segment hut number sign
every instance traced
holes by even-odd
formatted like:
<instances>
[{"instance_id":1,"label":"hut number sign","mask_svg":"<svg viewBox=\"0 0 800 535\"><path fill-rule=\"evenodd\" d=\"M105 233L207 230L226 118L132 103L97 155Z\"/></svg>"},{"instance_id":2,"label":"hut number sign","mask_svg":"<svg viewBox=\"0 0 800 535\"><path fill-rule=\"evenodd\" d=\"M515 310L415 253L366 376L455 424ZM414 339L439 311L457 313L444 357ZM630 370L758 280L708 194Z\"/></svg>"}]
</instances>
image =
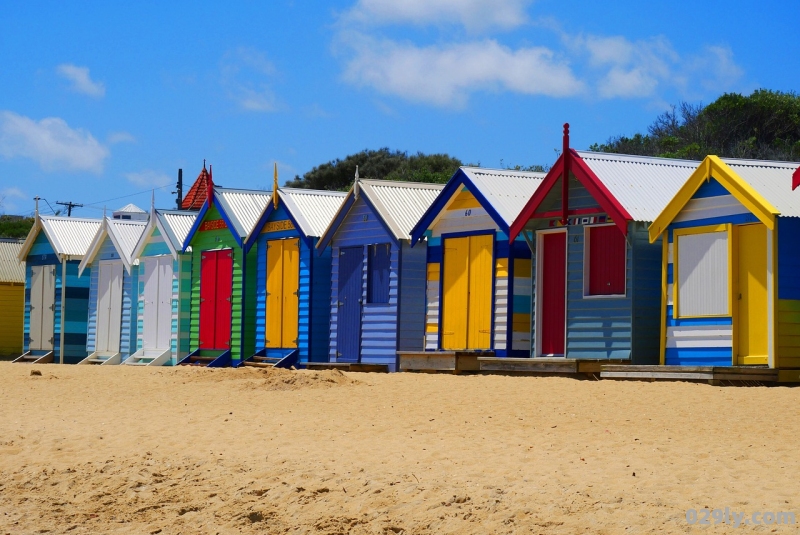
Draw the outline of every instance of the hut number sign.
<instances>
[{"instance_id":1,"label":"hut number sign","mask_svg":"<svg viewBox=\"0 0 800 535\"><path fill-rule=\"evenodd\" d=\"M275 221L266 223L263 228L262 232L273 232L287 230L294 230L294 227L291 221L287 219L288 220Z\"/></svg>"},{"instance_id":2,"label":"hut number sign","mask_svg":"<svg viewBox=\"0 0 800 535\"><path fill-rule=\"evenodd\" d=\"M204 221L199 227L198 231L207 231L223 229L228 228L225 222L222 218L217 220L212 220Z\"/></svg>"}]
</instances>

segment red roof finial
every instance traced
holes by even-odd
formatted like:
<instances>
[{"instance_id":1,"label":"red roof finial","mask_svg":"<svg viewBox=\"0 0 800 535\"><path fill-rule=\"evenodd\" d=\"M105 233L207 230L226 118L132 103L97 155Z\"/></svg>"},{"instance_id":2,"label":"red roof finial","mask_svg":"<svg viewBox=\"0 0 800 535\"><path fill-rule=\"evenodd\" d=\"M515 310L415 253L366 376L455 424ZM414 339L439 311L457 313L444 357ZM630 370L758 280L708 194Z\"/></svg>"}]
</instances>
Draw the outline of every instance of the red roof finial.
<instances>
[{"instance_id":1,"label":"red roof finial","mask_svg":"<svg viewBox=\"0 0 800 535\"><path fill-rule=\"evenodd\" d=\"M207 195L209 209L213 204L213 192L214 188L213 179L213 166L209 165L209 168L207 184ZM204 167L205 165L205 159L204 161Z\"/></svg>"},{"instance_id":2,"label":"red roof finial","mask_svg":"<svg viewBox=\"0 0 800 535\"><path fill-rule=\"evenodd\" d=\"M793 179L792 189L794 190L798 188L799 185L800 187L800 167L798 167L798 169L794 172L792 177Z\"/></svg>"},{"instance_id":3,"label":"red roof finial","mask_svg":"<svg viewBox=\"0 0 800 535\"><path fill-rule=\"evenodd\" d=\"M565 154L568 152L569 148L569 123L565 123L563 126L563 153Z\"/></svg>"}]
</instances>

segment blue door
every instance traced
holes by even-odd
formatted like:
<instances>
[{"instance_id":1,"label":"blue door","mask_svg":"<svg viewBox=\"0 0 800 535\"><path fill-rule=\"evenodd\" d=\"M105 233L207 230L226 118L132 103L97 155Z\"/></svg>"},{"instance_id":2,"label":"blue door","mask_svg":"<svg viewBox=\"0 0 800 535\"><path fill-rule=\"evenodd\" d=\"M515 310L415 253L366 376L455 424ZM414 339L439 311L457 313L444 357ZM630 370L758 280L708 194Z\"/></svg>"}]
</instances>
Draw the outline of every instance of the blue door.
<instances>
[{"instance_id":1,"label":"blue door","mask_svg":"<svg viewBox=\"0 0 800 535\"><path fill-rule=\"evenodd\" d=\"M337 362L359 362L360 350L362 296L363 246L341 248L339 255L338 313L337 328L337 345L338 349Z\"/></svg>"}]
</instances>

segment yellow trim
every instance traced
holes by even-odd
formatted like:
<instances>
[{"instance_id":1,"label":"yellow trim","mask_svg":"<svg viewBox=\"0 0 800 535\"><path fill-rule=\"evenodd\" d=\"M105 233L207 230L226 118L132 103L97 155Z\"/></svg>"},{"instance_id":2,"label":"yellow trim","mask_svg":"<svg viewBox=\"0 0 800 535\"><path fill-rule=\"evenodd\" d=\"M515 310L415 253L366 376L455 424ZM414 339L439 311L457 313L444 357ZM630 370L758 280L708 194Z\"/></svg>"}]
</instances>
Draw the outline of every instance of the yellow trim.
<instances>
[{"instance_id":1,"label":"yellow trim","mask_svg":"<svg viewBox=\"0 0 800 535\"><path fill-rule=\"evenodd\" d=\"M716 224L697 227L674 229L673 236L673 317L683 319L707 318L712 317L729 317L733 315L732 310L734 280L733 265L733 226L730 224ZM721 315L685 316L680 314L679 303L679 254L678 239L680 236L712 233L713 232L727 232L728 258L728 280L729 284L728 307L727 314ZM666 266L663 271L666 273Z\"/></svg>"},{"instance_id":2,"label":"yellow trim","mask_svg":"<svg viewBox=\"0 0 800 535\"><path fill-rule=\"evenodd\" d=\"M669 243L666 235L662 239L662 288L661 311L661 332L659 348L660 352L660 364L665 366L666 334L668 291L668 279L667 275L668 267L668 251Z\"/></svg>"},{"instance_id":3,"label":"yellow trim","mask_svg":"<svg viewBox=\"0 0 800 535\"><path fill-rule=\"evenodd\" d=\"M429 263L427 269L427 281L436 281L440 280L440 263Z\"/></svg>"},{"instance_id":4,"label":"yellow trim","mask_svg":"<svg viewBox=\"0 0 800 535\"><path fill-rule=\"evenodd\" d=\"M508 258L497 258L495 267L496 277L500 278L501 277L508 277L509 273L508 272L508 264L509 266Z\"/></svg>"},{"instance_id":5,"label":"yellow trim","mask_svg":"<svg viewBox=\"0 0 800 535\"><path fill-rule=\"evenodd\" d=\"M430 323L426 324L426 332L429 333L437 333L438 331L438 324L436 323Z\"/></svg>"},{"instance_id":6,"label":"yellow trim","mask_svg":"<svg viewBox=\"0 0 800 535\"><path fill-rule=\"evenodd\" d=\"M649 227L649 237L651 244L663 233L701 186L704 181L709 181L712 177L717 180L770 230L775 230L775 217L781 213L747 183L734 171L716 156L710 155L703 160L674 197Z\"/></svg>"},{"instance_id":7,"label":"yellow trim","mask_svg":"<svg viewBox=\"0 0 800 535\"><path fill-rule=\"evenodd\" d=\"M778 339L779 333L779 320L777 311L779 302L778 295L778 248L777 231L769 232L773 241L772 254L772 283L773 299L772 303L773 321L773 330L771 340L771 345L770 350L773 356L772 363L772 368L780 368L780 360Z\"/></svg>"}]
</instances>

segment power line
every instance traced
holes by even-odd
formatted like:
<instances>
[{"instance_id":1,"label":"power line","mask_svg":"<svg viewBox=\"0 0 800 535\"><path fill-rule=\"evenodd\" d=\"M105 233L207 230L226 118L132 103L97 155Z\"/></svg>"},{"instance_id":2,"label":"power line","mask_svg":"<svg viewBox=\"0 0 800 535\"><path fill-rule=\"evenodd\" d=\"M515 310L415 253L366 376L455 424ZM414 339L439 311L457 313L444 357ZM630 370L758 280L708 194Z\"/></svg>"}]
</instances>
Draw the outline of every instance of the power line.
<instances>
[{"instance_id":1,"label":"power line","mask_svg":"<svg viewBox=\"0 0 800 535\"><path fill-rule=\"evenodd\" d=\"M71 202L72 201L64 202L56 201L56 205L61 205L67 207L68 215L68 217L71 217L71 213L73 208L77 207L81 207L85 206L83 204Z\"/></svg>"},{"instance_id":2,"label":"power line","mask_svg":"<svg viewBox=\"0 0 800 535\"><path fill-rule=\"evenodd\" d=\"M174 186L170 183L159 187L152 188L135 193L130 194L108 199L91 203L86 204L87 207L96 206L108 202L121 199L139 195L150 192L154 190L158 190Z\"/></svg>"}]
</instances>

